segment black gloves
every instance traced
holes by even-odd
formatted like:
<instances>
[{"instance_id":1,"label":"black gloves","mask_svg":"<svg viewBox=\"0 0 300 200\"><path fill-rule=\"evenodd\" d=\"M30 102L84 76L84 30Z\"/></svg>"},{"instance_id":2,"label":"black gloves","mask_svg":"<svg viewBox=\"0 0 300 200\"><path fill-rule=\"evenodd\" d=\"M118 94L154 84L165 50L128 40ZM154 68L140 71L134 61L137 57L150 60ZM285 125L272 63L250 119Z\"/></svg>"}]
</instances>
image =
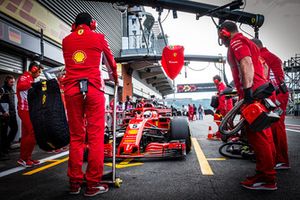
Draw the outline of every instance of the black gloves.
<instances>
[{"instance_id":1,"label":"black gloves","mask_svg":"<svg viewBox=\"0 0 300 200\"><path fill-rule=\"evenodd\" d=\"M243 89L244 93L244 103L247 104L251 104L253 102L253 98L252 91L251 87L249 88Z\"/></svg>"}]
</instances>

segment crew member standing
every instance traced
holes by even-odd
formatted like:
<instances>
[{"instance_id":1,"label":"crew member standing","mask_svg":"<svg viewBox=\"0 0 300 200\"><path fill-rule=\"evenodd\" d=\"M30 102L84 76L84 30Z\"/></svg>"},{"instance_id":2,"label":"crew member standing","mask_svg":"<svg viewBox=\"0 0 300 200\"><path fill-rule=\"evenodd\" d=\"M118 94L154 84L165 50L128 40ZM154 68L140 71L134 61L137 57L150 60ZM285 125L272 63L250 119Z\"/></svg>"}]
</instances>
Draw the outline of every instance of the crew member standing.
<instances>
[{"instance_id":1,"label":"crew member standing","mask_svg":"<svg viewBox=\"0 0 300 200\"><path fill-rule=\"evenodd\" d=\"M104 82L101 76L100 61L101 63L101 54L104 53L112 70L116 85L118 80L115 60L104 35L93 31L96 29L96 21L92 19L91 15L87 13L81 13L76 16L75 22L72 27L72 33L67 36L63 39L62 46L66 72L65 77L63 82L65 91L64 90L70 133L70 149L68 167L68 173L70 184L70 194L79 194L85 177L87 186L84 196L94 196L108 191L108 186L104 184L100 184L103 172L104 158L104 138L105 116L105 111ZM87 134L89 148L88 161L88 166L84 175L82 168L86 134Z\"/></svg>"},{"instance_id":2,"label":"crew member standing","mask_svg":"<svg viewBox=\"0 0 300 200\"><path fill-rule=\"evenodd\" d=\"M218 32L223 44L228 48L228 52L227 56L229 64L231 67L233 77L240 99L244 99L244 104L249 104L253 102L252 92L267 82L264 76L264 69L259 59L259 50L255 44L239 32L236 24L230 21L224 21L219 28ZM271 129L269 128L262 130L264 131L256 132L253 131L246 125L246 131L249 143L254 149L256 157L256 173L254 176L248 177L240 184L247 189L262 190L277 190L276 179L276 172L274 169L275 162L273 156L275 152Z\"/></svg>"},{"instance_id":3,"label":"crew member standing","mask_svg":"<svg viewBox=\"0 0 300 200\"><path fill-rule=\"evenodd\" d=\"M31 167L34 165L38 165L41 161L31 159L31 156L35 146L36 142L34 132L30 118L28 103L27 98L28 90L31 88L35 78L36 78L41 74L42 66L35 62L32 62L29 66L29 71L24 72L19 78L17 82L17 92L18 104L17 108L18 110L18 114L21 120L22 131L20 149L20 158L17 162L21 165L25 167Z\"/></svg>"},{"instance_id":4,"label":"crew member standing","mask_svg":"<svg viewBox=\"0 0 300 200\"><path fill-rule=\"evenodd\" d=\"M222 93L225 89L226 87L221 78L218 74L213 77L213 81L218 91L217 96L218 94L218 98L219 104L214 115L214 120L215 120L217 125L220 126L222 118L231 110L233 106L232 99L230 98L226 98ZM214 132L212 139L219 139L221 138L221 134L218 130L215 134Z\"/></svg>"},{"instance_id":5,"label":"crew member standing","mask_svg":"<svg viewBox=\"0 0 300 200\"><path fill-rule=\"evenodd\" d=\"M289 166L288 147L287 138L285 126L285 122L286 109L288 101L289 94L286 86L284 80L284 72L282 66L282 60L272 53L265 47L264 48L262 42L258 39L251 39L257 45L260 50L260 54L267 64L268 68L267 79L270 80L275 87L278 88L276 92L276 98L280 103L280 107L283 111L282 115L280 116L280 120L277 122L272 124L271 126L273 137L274 142L276 150L276 159L275 157L276 164L275 169L288 169L291 167ZM272 77L269 75L273 74Z\"/></svg>"}]
</instances>

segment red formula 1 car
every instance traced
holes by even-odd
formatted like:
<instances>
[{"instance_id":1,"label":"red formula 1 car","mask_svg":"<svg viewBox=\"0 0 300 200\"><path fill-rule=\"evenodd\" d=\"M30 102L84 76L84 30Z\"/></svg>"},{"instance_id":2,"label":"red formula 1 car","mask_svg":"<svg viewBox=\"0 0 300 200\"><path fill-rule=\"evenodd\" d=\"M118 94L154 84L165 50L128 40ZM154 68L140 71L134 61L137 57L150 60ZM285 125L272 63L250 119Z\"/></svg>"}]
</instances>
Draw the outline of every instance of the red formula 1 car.
<instances>
[{"instance_id":1,"label":"red formula 1 car","mask_svg":"<svg viewBox=\"0 0 300 200\"><path fill-rule=\"evenodd\" d=\"M186 117L171 117L171 109L155 107L151 104L148 103L131 111L124 119L121 128L117 130L116 153L116 158L133 158L150 157L154 158L161 157L183 157L191 151L191 138L189 124ZM104 152L106 158L112 157L112 131L106 131L105 136L105 143Z\"/></svg>"}]
</instances>

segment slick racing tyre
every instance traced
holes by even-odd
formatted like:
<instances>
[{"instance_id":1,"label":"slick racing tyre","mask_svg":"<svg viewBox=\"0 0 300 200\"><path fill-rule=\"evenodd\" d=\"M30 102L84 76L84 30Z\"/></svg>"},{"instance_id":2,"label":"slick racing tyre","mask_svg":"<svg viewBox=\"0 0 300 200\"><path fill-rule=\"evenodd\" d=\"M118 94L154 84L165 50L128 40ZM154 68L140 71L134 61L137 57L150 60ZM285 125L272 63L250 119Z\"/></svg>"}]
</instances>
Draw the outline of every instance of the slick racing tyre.
<instances>
[{"instance_id":1,"label":"slick racing tyre","mask_svg":"<svg viewBox=\"0 0 300 200\"><path fill-rule=\"evenodd\" d=\"M29 111L31 120L34 130L36 141L38 145L42 150L49 151L58 149L63 147L69 144L70 137L69 136L69 129L66 118L64 106L62 100L59 86L56 80L52 78L52 80L35 83L32 88L28 92L28 97Z\"/></svg>"},{"instance_id":2,"label":"slick racing tyre","mask_svg":"<svg viewBox=\"0 0 300 200\"><path fill-rule=\"evenodd\" d=\"M251 160L255 159L255 155L254 153L249 146L249 145L243 142L236 141L238 142L229 142L224 144L219 147L219 152L222 156L230 158L239 159L247 159Z\"/></svg>"},{"instance_id":3,"label":"slick racing tyre","mask_svg":"<svg viewBox=\"0 0 300 200\"><path fill-rule=\"evenodd\" d=\"M184 139L185 140L186 148L186 154L188 154L191 150L191 136L188 122L186 117L173 117L175 118L171 119L170 126L170 140L180 140Z\"/></svg>"}]
</instances>

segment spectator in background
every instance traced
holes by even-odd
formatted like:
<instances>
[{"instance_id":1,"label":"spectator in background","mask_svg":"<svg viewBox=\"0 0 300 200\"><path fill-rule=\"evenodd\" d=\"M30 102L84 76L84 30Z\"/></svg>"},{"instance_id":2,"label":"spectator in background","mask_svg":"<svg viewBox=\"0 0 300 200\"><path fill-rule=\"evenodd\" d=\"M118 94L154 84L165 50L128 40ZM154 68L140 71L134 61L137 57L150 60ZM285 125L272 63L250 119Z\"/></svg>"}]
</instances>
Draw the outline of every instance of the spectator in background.
<instances>
[{"instance_id":1,"label":"spectator in background","mask_svg":"<svg viewBox=\"0 0 300 200\"><path fill-rule=\"evenodd\" d=\"M177 109L175 107L174 108L172 104L171 106L172 116L177 116Z\"/></svg>"},{"instance_id":2,"label":"spectator in background","mask_svg":"<svg viewBox=\"0 0 300 200\"><path fill-rule=\"evenodd\" d=\"M187 116L187 109L183 104L182 106L182 110L181 108L182 114L182 116Z\"/></svg>"},{"instance_id":3,"label":"spectator in background","mask_svg":"<svg viewBox=\"0 0 300 200\"><path fill-rule=\"evenodd\" d=\"M20 158L17 162L21 165L25 167L31 167L40 163L38 160L34 160L31 158L34 147L36 143L34 132L30 118L27 98L28 90L31 88L35 78L39 77L42 69L42 66L35 62L32 62L29 66L29 71L24 72L19 78L17 82L17 87L18 109L18 113L21 120L22 132L20 150Z\"/></svg>"},{"instance_id":4,"label":"spectator in background","mask_svg":"<svg viewBox=\"0 0 300 200\"><path fill-rule=\"evenodd\" d=\"M189 121L192 121L193 119L194 112L194 108L192 104L188 104L188 117Z\"/></svg>"},{"instance_id":5,"label":"spectator in background","mask_svg":"<svg viewBox=\"0 0 300 200\"><path fill-rule=\"evenodd\" d=\"M203 105L199 104L198 111L199 116L199 120L203 120L203 111L204 111L202 106Z\"/></svg>"},{"instance_id":6,"label":"spectator in background","mask_svg":"<svg viewBox=\"0 0 300 200\"><path fill-rule=\"evenodd\" d=\"M197 120L197 109L195 104L193 104L193 120Z\"/></svg>"},{"instance_id":7,"label":"spectator in background","mask_svg":"<svg viewBox=\"0 0 300 200\"><path fill-rule=\"evenodd\" d=\"M8 105L3 105L1 106L6 108L2 108L2 111L0 111L0 150L1 150L3 145L2 140L2 131L1 133L2 129L3 119L4 118L3 114L8 112L5 110L8 110ZM10 160L8 159L10 159L8 154L1 151L0 152L0 161ZM2 97L2 96L4 92L1 89L0 91L0 101Z\"/></svg>"},{"instance_id":8,"label":"spectator in background","mask_svg":"<svg viewBox=\"0 0 300 200\"><path fill-rule=\"evenodd\" d=\"M126 97L125 106L125 110L127 111L133 109L133 104L134 104L131 97L127 95Z\"/></svg>"},{"instance_id":9,"label":"spectator in background","mask_svg":"<svg viewBox=\"0 0 300 200\"><path fill-rule=\"evenodd\" d=\"M122 112L123 110L123 103L120 101L119 101L116 109L118 110L116 111Z\"/></svg>"},{"instance_id":10,"label":"spectator in background","mask_svg":"<svg viewBox=\"0 0 300 200\"><path fill-rule=\"evenodd\" d=\"M0 101L1 102L0 107L0 111L2 114L2 122L1 135L2 141L1 148L1 152L5 154L9 151L11 144L14 140L18 130L18 127L16 115L15 96L15 92L13 88L15 83L15 78L11 75L7 75L5 78L3 87L0 90L2 90L3 94L3 95ZM7 104L8 105L8 109L6 112L2 106L3 104ZM9 134L8 132L8 128L10 128Z\"/></svg>"}]
</instances>

